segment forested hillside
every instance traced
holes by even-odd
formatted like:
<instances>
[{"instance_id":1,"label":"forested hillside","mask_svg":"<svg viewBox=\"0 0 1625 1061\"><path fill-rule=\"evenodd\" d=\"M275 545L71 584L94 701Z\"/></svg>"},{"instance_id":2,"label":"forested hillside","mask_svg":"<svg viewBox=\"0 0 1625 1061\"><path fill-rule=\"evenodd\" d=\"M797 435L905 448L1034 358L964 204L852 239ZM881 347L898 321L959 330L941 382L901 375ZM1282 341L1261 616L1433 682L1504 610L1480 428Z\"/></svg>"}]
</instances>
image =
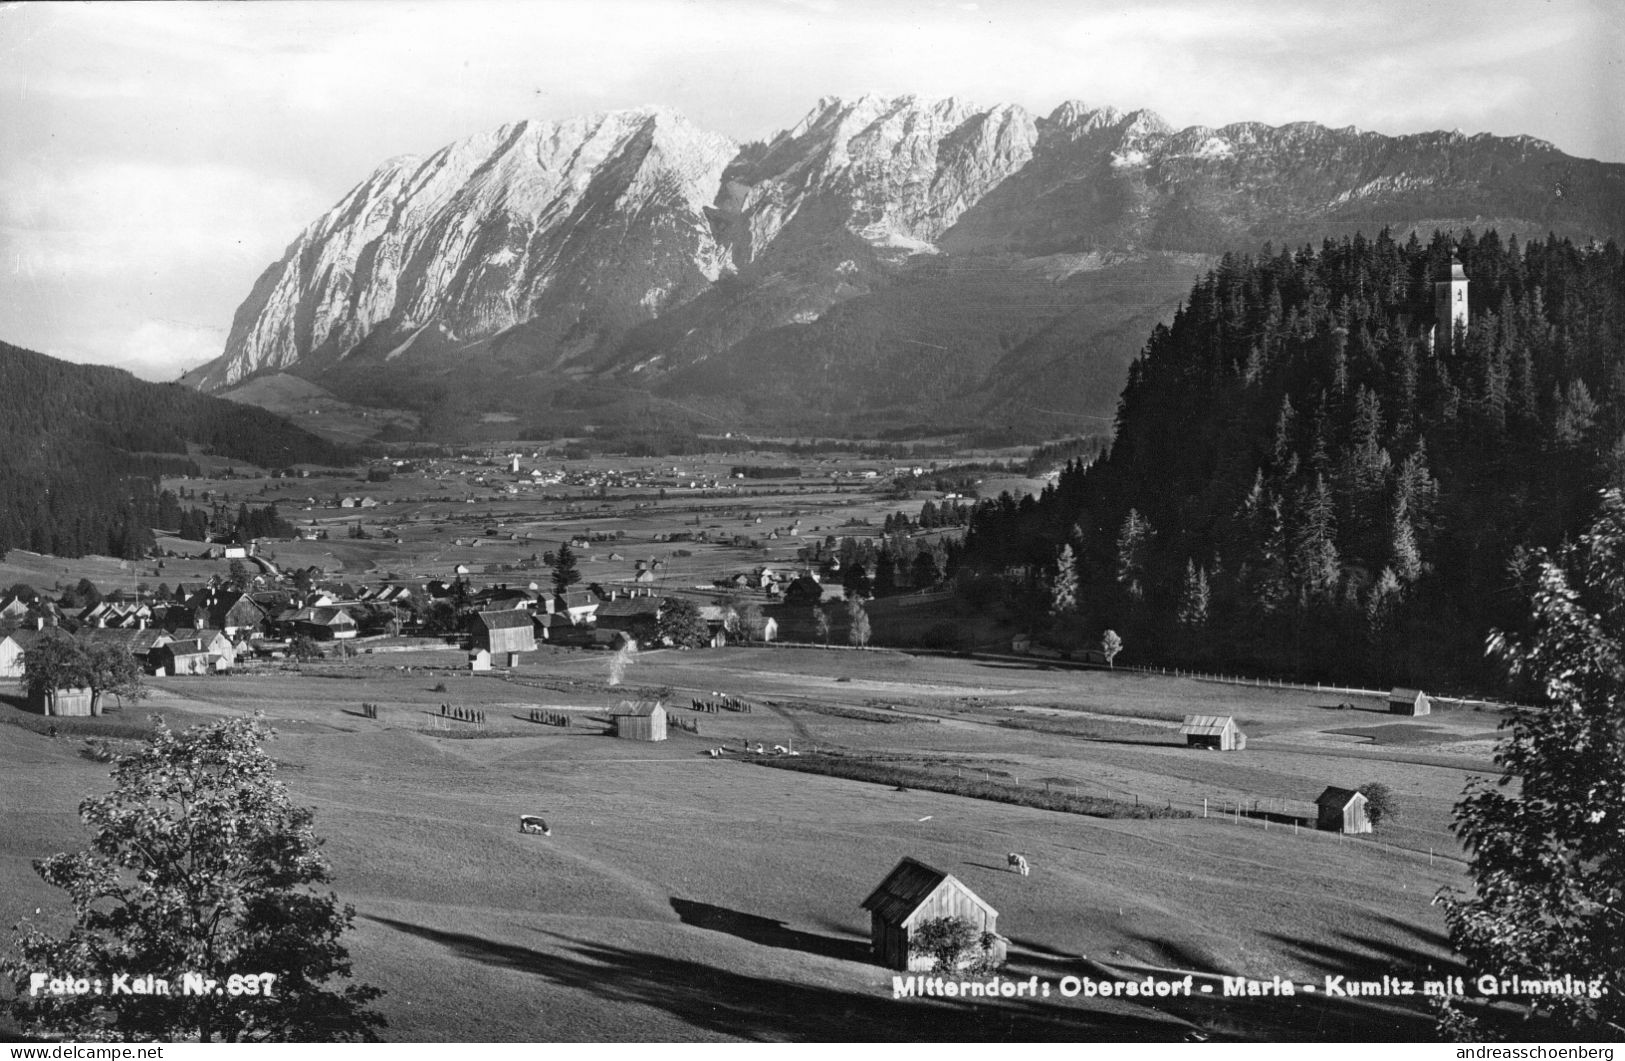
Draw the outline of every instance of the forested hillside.
<instances>
[{"instance_id":1,"label":"forested hillside","mask_svg":"<svg viewBox=\"0 0 1625 1061\"><path fill-rule=\"evenodd\" d=\"M1106 626L1124 635L1126 661L1222 665L1274 674L1443 687L1488 687L1501 680L1483 654L1490 628L1518 629L1528 608L1527 549L1557 543L1587 526L1602 485L1625 481L1625 272L1618 247L1501 240L1494 233L1466 234L1454 249L1469 279L1470 327L1431 346L1433 279L1451 263L1450 242L1396 244L1384 233L1291 252L1229 257L1197 284L1170 326L1155 328L1121 395L1113 447L1093 466L1072 465L1036 503L1003 499L980 509L967 538L967 563L986 574L1017 572L1052 638L1096 638ZM1068 545L1077 564L1077 610L1052 608L1057 564Z\"/></svg>"},{"instance_id":2,"label":"forested hillside","mask_svg":"<svg viewBox=\"0 0 1625 1061\"><path fill-rule=\"evenodd\" d=\"M143 382L120 369L72 364L0 342L0 554L12 546L69 557L92 552L135 557L152 543L151 530L157 518L157 476L198 471L187 455L189 442L220 456L262 466L281 467L297 463L344 464L355 456L264 411L209 397L180 386Z\"/></svg>"}]
</instances>

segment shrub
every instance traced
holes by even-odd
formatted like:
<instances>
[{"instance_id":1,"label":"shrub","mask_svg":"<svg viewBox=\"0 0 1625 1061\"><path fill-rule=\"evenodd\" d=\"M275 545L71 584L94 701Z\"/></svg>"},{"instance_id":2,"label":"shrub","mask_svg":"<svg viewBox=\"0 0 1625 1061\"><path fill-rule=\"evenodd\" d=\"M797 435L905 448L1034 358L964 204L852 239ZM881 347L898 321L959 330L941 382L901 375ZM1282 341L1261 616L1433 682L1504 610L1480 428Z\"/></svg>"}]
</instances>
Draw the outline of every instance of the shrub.
<instances>
[{"instance_id":1,"label":"shrub","mask_svg":"<svg viewBox=\"0 0 1625 1061\"><path fill-rule=\"evenodd\" d=\"M1400 810L1397 798L1388 785L1378 782L1370 782L1361 786L1358 791L1365 795L1367 802L1365 810L1373 829L1377 828L1385 821L1400 818Z\"/></svg>"},{"instance_id":2,"label":"shrub","mask_svg":"<svg viewBox=\"0 0 1625 1061\"><path fill-rule=\"evenodd\" d=\"M932 971L939 974L961 972L979 975L996 972L1000 964L993 954L995 935L990 932L981 932L965 917L950 916L923 921L916 927L910 939L910 954L928 956L933 959Z\"/></svg>"}]
</instances>

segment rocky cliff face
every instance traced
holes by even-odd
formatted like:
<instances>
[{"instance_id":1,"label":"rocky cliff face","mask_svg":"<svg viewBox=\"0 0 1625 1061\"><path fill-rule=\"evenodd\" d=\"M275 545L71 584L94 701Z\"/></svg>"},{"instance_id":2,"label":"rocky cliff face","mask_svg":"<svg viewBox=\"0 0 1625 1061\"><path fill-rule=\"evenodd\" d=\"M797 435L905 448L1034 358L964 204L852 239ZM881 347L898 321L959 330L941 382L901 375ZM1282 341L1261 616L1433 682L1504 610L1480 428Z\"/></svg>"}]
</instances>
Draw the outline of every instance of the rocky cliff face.
<instances>
[{"instance_id":1,"label":"rocky cliff face","mask_svg":"<svg viewBox=\"0 0 1625 1061\"><path fill-rule=\"evenodd\" d=\"M571 316L591 334L595 315L647 317L708 287L724 269L728 254L713 236L705 212L737 147L725 137L701 131L670 112L648 109L554 123L521 122L449 146L424 159L390 160L297 238L237 312L223 357L200 371L194 382L208 390L228 386L254 373L312 360L341 360L368 342L387 361L408 351L428 329L439 348L492 335L545 314Z\"/></svg>"},{"instance_id":2,"label":"rocky cliff face","mask_svg":"<svg viewBox=\"0 0 1625 1061\"><path fill-rule=\"evenodd\" d=\"M1144 323L1168 312L1206 260L1219 252L1354 233L1473 226L1583 238L1618 236L1625 227L1625 167L1573 159L1540 140L1438 133L1396 137L1309 125L1171 129L1155 115L1066 103L1042 118L1010 105L982 108L951 99L822 99L796 127L742 149L663 110L638 110L555 123L520 123L452 145L427 158L389 161L305 231L263 276L238 312L223 356L189 378L203 389L224 389L252 375L291 368L362 397L381 380L500 366L502 383L481 399L497 406L588 383L655 391L756 409L764 420L809 404L925 417L978 415L980 401L1066 383L1045 402L1060 413L1109 410Z\"/></svg>"}]
</instances>

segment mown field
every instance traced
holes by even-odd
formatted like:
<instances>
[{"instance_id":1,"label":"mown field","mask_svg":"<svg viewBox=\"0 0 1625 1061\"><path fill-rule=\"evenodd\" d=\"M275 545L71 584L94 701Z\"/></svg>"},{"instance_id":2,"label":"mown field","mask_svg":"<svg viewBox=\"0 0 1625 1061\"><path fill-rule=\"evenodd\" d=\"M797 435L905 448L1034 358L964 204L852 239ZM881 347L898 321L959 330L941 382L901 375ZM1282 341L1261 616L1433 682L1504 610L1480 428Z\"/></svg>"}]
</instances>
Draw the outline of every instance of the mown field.
<instances>
[{"instance_id":1,"label":"mown field","mask_svg":"<svg viewBox=\"0 0 1625 1061\"><path fill-rule=\"evenodd\" d=\"M295 800L315 808L340 893L359 913L351 945L359 976L385 989L386 1038L401 1040L1187 1039L1425 1039L1429 1020L1419 1000L1222 999L893 1000L890 972L868 961L865 896L905 854L953 873L999 910L1016 975L1144 976L1148 968L1318 983L1324 975L1425 977L1453 971L1432 897L1440 886L1468 883L1446 825L1467 776L1487 773L1496 715L1461 710L1401 723L1363 702L1346 711L1308 694L1003 662L843 650L739 649L643 653L613 687L604 653L540 651L509 676L466 676L454 650L383 654L260 674L155 680L152 701L107 719L126 725L155 710L180 720L264 712L279 732L272 748ZM0 879L0 918L8 925L39 908L59 922L65 903L30 872L30 860L82 842L75 804L108 784L106 766L81 756L82 736L0 727ZM1101 818L759 766L738 757L743 741L907 762L913 768L1188 809L1189 819ZM1325 786L1384 781L1398 794L1403 817L1373 838L1343 839L1236 812L1298 810ZM667 689L677 705L723 692L755 703L752 714L697 714L702 732L647 745L604 736L605 711L622 696ZM1196 711L1237 715L1250 740L1235 754L1185 749L1175 720ZM486 711L486 726L436 722L441 703ZM567 730L529 723L530 708L568 712L580 722ZM520 835L518 814L545 815L552 837ZM1029 858L1030 878L1005 870L1010 851ZM361 702L381 705L377 721L361 717Z\"/></svg>"}]
</instances>

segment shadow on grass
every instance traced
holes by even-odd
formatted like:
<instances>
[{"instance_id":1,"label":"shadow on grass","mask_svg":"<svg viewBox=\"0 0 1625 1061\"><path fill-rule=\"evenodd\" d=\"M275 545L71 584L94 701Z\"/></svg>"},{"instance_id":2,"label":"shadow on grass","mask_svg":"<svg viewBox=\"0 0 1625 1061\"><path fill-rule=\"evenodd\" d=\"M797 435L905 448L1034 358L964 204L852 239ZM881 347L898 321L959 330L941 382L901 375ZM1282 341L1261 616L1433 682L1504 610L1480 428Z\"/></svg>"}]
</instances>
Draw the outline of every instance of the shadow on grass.
<instances>
[{"instance_id":1,"label":"shadow on grass","mask_svg":"<svg viewBox=\"0 0 1625 1061\"><path fill-rule=\"evenodd\" d=\"M1008 864L1000 865L970 861L964 861L963 865L994 871L1008 872L1009 868Z\"/></svg>"},{"instance_id":2,"label":"shadow on grass","mask_svg":"<svg viewBox=\"0 0 1625 1061\"><path fill-rule=\"evenodd\" d=\"M962 1002L924 998L893 999L889 985L866 992L750 975L699 962L559 936L558 949L546 951L392 919L363 915L378 924L440 945L465 960L533 975L541 986L579 991L617 1006L640 1005L663 1011L700 1030L755 1041L1175 1041L1184 1037L1189 1025L1152 1011L1105 1012L1075 1000L978 1000Z\"/></svg>"},{"instance_id":3,"label":"shadow on grass","mask_svg":"<svg viewBox=\"0 0 1625 1061\"><path fill-rule=\"evenodd\" d=\"M791 929L784 922L673 896L669 902L684 924L728 934L764 946L793 950L852 962L869 962L869 941L839 938Z\"/></svg>"},{"instance_id":4,"label":"shadow on grass","mask_svg":"<svg viewBox=\"0 0 1625 1061\"><path fill-rule=\"evenodd\" d=\"M1391 929L1397 940L1378 939L1341 931L1319 940L1274 934L1270 937L1305 960L1335 975L1342 975L1351 980L1380 980L1384 975L1417 981L1420 993L1420 980L1467 974L1467 970L1451 953L1448 938L1441 932L1424 929L1388 916L1381 916L1377 920Z\"/></svg>"},{"instance_id":5,"label":"shadow on grass","mask_svg":"<svg viewBox=\"0 0 1625 1061\"><path fill-rule=\"evenodd\" d=\"M1135 941L1150 954L1162 977L1188 972L1212 988L1212 992L1170 1002L1168 1008L1192 1019L1216 1038L1231 1037L1268 1041L1395 1042L1426 1041L1433 1039L1433 1017L1421 995L1420 966L1404 966L1413 972L1403 973L1393 964L1384 965L1337 946L1308 944L1300 949L1318 969L1349 979L1380 979L1384 972L1418 980L1416 996L1334 997L1321 991L1322 980L1314 978L1294 982L1300 989L1290 996L1269 993L1277 973L1267 968L1239 972L1202 946L1165 937L1141 936ZM1144 977L1146 967L1127 960L1111 967L1115 974L1130 981ZM1259 992L1231 991L1246 976L1263 986ZM1270 937L1291 946L1305 941L1277 935ZM1407 948L1392 947L1393 954L1410 954ZM1300 990L1305 983L1317 988L1313 993Z\"/></svg>"},{"instance_id":6,"label":"shadow on grass","mask_svg":"<svg viewBox=\"0 0 1625 1061\"><path fill-rule=\"evenodd\" d=\"M1317 709L1329 711L1347 711L1367 713L1372 713L1387 716L1391 713L1384 707L1375 707L1346 703L1340 704L1320 704L1314 705Z\"/></svg>"}]
</instances>

